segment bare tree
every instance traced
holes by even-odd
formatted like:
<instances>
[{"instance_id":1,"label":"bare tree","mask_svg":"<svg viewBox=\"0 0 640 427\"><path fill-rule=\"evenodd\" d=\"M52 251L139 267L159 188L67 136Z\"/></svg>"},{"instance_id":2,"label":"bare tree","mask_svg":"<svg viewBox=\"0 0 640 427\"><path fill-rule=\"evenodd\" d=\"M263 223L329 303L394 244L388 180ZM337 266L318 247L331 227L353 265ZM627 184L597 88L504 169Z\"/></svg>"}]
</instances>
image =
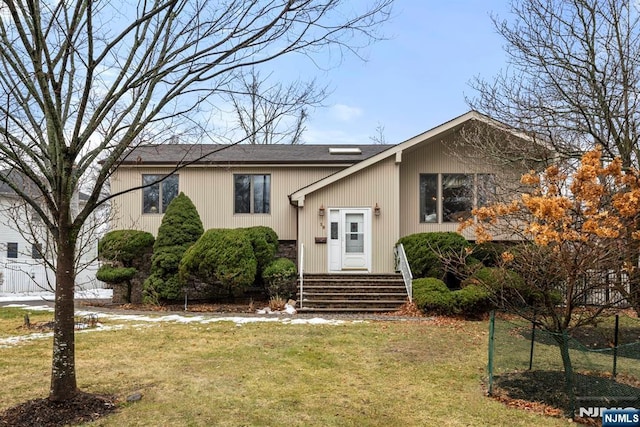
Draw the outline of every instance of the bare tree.
<instances>
[{"instance_id":1,"label":"bare tree","mask_svg":"<svg viewBox=\"0 0 640 427\"><path fill-rule=\"evenodd\" d=\"M227 91L231 102L238 127L249 144L299 144L305 128L304 124L308 117L308 108L320 106L328 94L325 87L318 87L315 81L306 82L296 81L286 86L280 82L271 84L272 74L264 78L256 68L252 67L248 72L241 72L239 80L233 82L240 87Z\"/></svg>"},{"instance_id":2,"label":"bare tree","mask_svg":"<svg viewBox=\"0 0 640 427\"><path fill-rule=\"evenodd\" d=\"M385 126L378 122L378 123L375 129L375 133L374 135L369 137L370 140L375 144L379 144L383 145L388 144L385 134Z\"/></svg>"},{"instance_id":3,"label":"bare tree","mask_svg":"<svg viewBox=\"0 0 640 427\"><path fill-rule=\"evenodd\" d=\"M263 1L163 0L130 3L84 0L57 2L7 0L0 7L0 169L19 170L36 189L37 197L25 191L6 174L0 173L0 181L9 185L40 218L55 242L55 317L50 400L63 401L73 398L78 393L75 370L74 291L78 238L83 225L97 208L119 194L103 195L101 188L128 149L151 138L158 142L176 129L187 130L205 126L211 109L238 71L293 52L313 55L331 46L343 53L354 53L377 38L379 25L388 18L393 0L372 0L367 6L341 0L267 0ZM72 210L74 193L97 159L103 162L91 188L84 188L88 199L77 213Z\"/></svg>"},{"instance_id":4,"label":"bare tree","mask_svg":"<svg viewBox=\"0 0 640 427\"><path fill-rule=\"evenodd\" d=\"M511 4L512 20L493 17L495 28L504 40L509 67L491 81L477 78L472 82L478 96L468 101L471 107L504 123L532 139L550 147L558 157L566 160L568 165L577 165L576 159L588 150L601 146L605 157L611 159L619 155L624 169L640 168L639 145L640 133L640 15L637 2L626 0L513 0ZM522 159L543 160L532 155L529 144L524 145L516 141L471 137L468 141L488 157L507 163ZM637 267L640 253L640 242L631 236L640 223L636 217L621 240L619 266L635 266L630 273L631 289L626 296L640 313L640 272Z\"/></svg>"}]
</instances>

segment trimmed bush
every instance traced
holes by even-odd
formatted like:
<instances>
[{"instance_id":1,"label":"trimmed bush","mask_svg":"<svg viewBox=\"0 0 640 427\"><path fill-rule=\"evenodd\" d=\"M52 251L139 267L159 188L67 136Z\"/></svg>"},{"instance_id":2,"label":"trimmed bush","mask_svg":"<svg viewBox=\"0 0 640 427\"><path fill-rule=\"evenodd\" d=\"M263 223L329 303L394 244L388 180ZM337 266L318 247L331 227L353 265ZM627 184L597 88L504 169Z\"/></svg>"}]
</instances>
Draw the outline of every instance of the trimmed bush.
<instances>
[{"instance_id":1,"label":"trimmed bush","mask_svg":"<svg viewBox=\"0 0 640 427\"><path fill-rule=\"evenodd\" d=\"M492 293L484 287L475 285L471 285L452 292L455 302L455 311L469 317L479 317L494 308L494 305L492 301Z\"/></svg>"},{"instance_id":2,"label":"trimmed bush","mask_svg":"<svg viewBox=\"0 0 640 427\"><path fill-rule=\"evenodd\" d=\"M476 318L489 311L493 306L491 298L491 293L487 290L480 286L471 285L459 290L451 291L443 281L435 278L423 278L414 280L413 285L413 299L418 308L426 312L434 313L442 315L461 315Z\"/></svg>"},{"instance_id":3,"label":"trimmed bush","mask_svg":"<svg viewBox=\"0 0 640 427\"><path fill-rule=\"evenodd\" d=\"M120 284L125 283L129 281L134 277L137 272L137 269L133 267L114 267L110 265L105 264L100 267L96 273L96 276L98 280L111 284Z\"/></svg>"},{"instance_id":4,"label":"trimmed bush","mask_svg":"<svg viewBox=\"0 0 640 427\"><path fill-rule=\"evenodd\" d=\"M418 233L403 237L397 242L403 244L413 276L418 278L431 277L452 282L448 284L452 287L456 286L455 280L447 280L447 276L441 256L458 255L464 253L466 249L472 246L462 235L452 232L435 232L433 233Z\"/></svg>"},{"instance_id":5,"label":"trimmed bush","mask_svg":"<svg viewBox=\"0 0 640 427\"><path fill-rule=\"evenodd\" d=\"M446 315L455 313L455 301L452 293L447 286L442 280L435 278L421 278L413 281L413 300L420 310Z\"/></svg>"},{"instance_id":6,"label":"trimmed bush","mask_svg":"<svg viewBox=\"0 0 640 427\"><path fill-rule=\"evenodd\" d=\"M256 277L258 281L263 281L263 272L267 266L274 261L278 248L278 237L274 230L265 226L256 226L245 229L252 245L257 264L257 268Z\"/></svg>"},{"instance_id":7,"label":"trimmed bush","mask_svg":"<svg viewBox=\"0 0 640 427\"><path fill-rule=\"evenodd\" d=\"M295 297L297 289L297 270L295 264L289 258L278 258L266 267L263 273L264 281L270 298L280 297L286 300Z\"/></svg>"},{"instance_id":8,"label":"trimmed bush","mask_svg":"<svg viewBox=\"0 0 640 427\"><path fill-rule=\"evenodd\" d=\"M98 255L101 260L119 262L126 266L130 266L133 261L142 257L153 247L155 239L151 233L137 230L115 230L107 233L98 243Z\"/></svg>"},{"instance_id":9,"label":"trimmed bush","mask_svg":"<svg viewBox=\"0 0 640 427\"><path fill-rule=\"evenodd\" d=\"M233 295L240 294L254 283L257 269L257 261L247 232L243 229L210 229L205 232L192 247L185 252L179 265L180 283L186 284L190 277L194 277L205 283L210 285L214 293L225 293Z\"/></svg>"},{"instance_id":10,"label":"trimmed bush","mask_svg":"<svg viewBox=\"0 0 640 427\"><path fill-rule=\"evenodd\" d=\"M151 233L137 230L115 230L107 233L98 243L98 252L100 260L107 264L102 265L96 274L97 279L113 286L113 302L137 303L142 301L142 284L149 274L150 259L155 239Z\"/></svg>"},{"instance_id":11,"label":"trimmed bush","mask_svg":"<svg viewBox=\"0 0 640 427\"><path fill-rule=\"evenodd\" d=\"M196 242L202 235L204 230L201 220L195 207L189 198L182 192L170 202L165 213L155 242L151 266L151 275L144 284L145 292L145 298L148 302L157 303L160 299L173 300L181 298L183 294L181 282L178 277L179 267L182 257L188 248Z\"/></svg>"}]
</instances>

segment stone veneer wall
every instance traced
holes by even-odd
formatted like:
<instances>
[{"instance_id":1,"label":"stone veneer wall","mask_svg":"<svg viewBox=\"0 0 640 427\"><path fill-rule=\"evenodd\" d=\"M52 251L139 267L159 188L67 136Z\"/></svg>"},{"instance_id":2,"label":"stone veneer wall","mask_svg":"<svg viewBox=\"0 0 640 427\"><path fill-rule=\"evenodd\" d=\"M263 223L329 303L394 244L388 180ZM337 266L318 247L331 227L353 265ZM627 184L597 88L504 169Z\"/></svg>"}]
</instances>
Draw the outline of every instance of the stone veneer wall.
<instances>
[{"instance_id":1,"label":"stone veneer wall","mask_svg":"<svg viewBox=\"0 0 640 427\"><path fill-rule=\"evenodd\" d=\"M293 261L297 268L298 263L297 258L298 253L297 252L297 246L295 240L280 240L278 250L276 254L276 258L287 258Z\"/></svg>"}]
</instances>

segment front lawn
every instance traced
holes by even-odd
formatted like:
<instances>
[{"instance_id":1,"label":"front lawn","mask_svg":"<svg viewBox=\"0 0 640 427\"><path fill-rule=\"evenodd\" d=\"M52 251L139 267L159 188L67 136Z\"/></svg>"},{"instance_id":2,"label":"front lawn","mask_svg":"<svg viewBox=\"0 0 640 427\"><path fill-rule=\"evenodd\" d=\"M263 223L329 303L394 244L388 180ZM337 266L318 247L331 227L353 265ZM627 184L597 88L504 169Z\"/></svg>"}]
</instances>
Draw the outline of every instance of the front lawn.
<instances>
[{"instance_id":1,"label":"front lawn","mask_svg":"<svg viewBox=\"0 0 640 427\"><path fill-rule=\"evenodd\" d=\"M213 426L426 426L430 425L453 426L486 425L497 426L565 426L567 421L510 408L485 396L482 383L486 370L487 322L421 321L347 322L336 325L269 323L250 323L241 325L228 321L209 323L195 322L189 323L110 320L100 319L105 326L127 325L123 328L76 334L78 386L84 391L106 395L115 394L121 403L116 413L90 424L96 426ZM45 397L49 387L51 338L41 338L0 349L0 411L30 399ZM0 330L23 334L21 313L0 319ZM126 404L126 397L141 392L142 400Z\"/></svg>"}]
</instances>

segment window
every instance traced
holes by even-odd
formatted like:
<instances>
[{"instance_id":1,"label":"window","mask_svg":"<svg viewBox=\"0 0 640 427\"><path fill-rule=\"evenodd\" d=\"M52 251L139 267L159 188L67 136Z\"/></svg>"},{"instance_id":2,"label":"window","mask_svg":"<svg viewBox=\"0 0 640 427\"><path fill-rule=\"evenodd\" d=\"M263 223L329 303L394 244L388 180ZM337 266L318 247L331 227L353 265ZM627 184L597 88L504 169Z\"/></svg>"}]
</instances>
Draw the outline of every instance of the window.
<instances>
[{"instance_id":1,"label":"window","mask_svg":"<svg viewBox=\"0 0 640 427\"><path fill-rule=\"evenodd\" d=\"M491 203L495 201L496 194L496 190L495 177L493 174L477 174L477 206L479 207L486 206Z\"/></svg>"},{"instance_id":2,"label":"window","mask_svg":"<svg viewBox=\"0 0 640 427\"><path fill-rule=\"evenodd\" d=\"M234 213L261 213L266 214L270 213L270 175L260 175L256 174L246 175L240 175L234 175Z\"/></svg>"},{"instance_id":3,"label":"window","mask_svg":"<svg viewBox=\"0 0 640 427\"><path fill-rule=\"evenodd\" d=\"M459 222L471 217L471 211L473 207L473 175L459 174L442 174L442 200L443 222Z\"/></svg>"},{"instance_id":4,"label":"window","mask_svg":"<svg viewBox=\"0 0 640 427\"><path fill-rule=\"evenodd\" d=\"M495 185L494 174L420 174L419 180L420 212L420 223L459 222L471 217L473 208L477 206L485 206L495 198Z\"/></svg>"},{"instance_id":5,"label":"window","mask_svg":"<svg viewBox=\"0 0 640 427\"><path fill-rule=\"evenodd\" d=\"M43 254L42 245L38 243L34 244L32 244L32 253L31 255L33 259L41 259L43 258Z\"/></svg>"},{"instance_id":6,"label":"window","mask_svg":"<svg viewBox=\"0 0 640 427\"><path fill-rule=\"evenodd\" d=\"M18 243L7 243L7 258L17 258L18 256Z\"/></svg>"},{"instance_id":7,"label":"window","mask_svg":"<svg viewBox=\"0 0 640 427\"><path fill-rule=\"evenodd\" d=\"M438 190L438 174L420 174L420 221L426 223L436 223L438 220L437 204Z\"/></svg>"},{"instance_id":8,"label":"window","mask_svg":"<svg viewBox=\"0 0 640 427\"><path fill-rule=\"evenodd\" d=\"M164 213L166 210L169 204L178 194L178 186L179 180L178 175L173 175L167 176L162 182L156 182L162 180L165 175L142 175L142 184L145 185L155 183L143 189L143 213Z\"/></svg>"}]
</instances>

